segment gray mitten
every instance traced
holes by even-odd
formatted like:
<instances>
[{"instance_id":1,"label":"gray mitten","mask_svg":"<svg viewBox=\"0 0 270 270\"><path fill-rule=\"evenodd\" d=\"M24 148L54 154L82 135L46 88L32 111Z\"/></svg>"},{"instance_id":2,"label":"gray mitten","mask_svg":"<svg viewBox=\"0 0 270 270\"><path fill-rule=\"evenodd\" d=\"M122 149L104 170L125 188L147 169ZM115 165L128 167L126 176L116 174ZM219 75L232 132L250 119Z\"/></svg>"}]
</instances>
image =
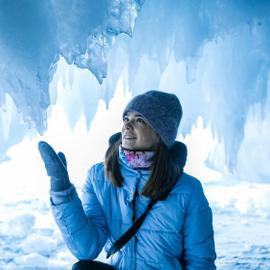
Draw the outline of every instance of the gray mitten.
<instances>
[{"instance_id":1,"label":"gray mitten","mask_svg":"<svg viewBox=\"0 0 270 270\"><path fill-rule=\"evenodd\" d=\"M42 158L44 162L47 173L51 180L51 190L54 191L61 191L67 189L71 186L71 182L70 182L67 169L67 165L66 161L65 156L62 152L56 153L52 147L47 143L43 141L38 142L38 147Z\"/></svg>"}]
</instances>

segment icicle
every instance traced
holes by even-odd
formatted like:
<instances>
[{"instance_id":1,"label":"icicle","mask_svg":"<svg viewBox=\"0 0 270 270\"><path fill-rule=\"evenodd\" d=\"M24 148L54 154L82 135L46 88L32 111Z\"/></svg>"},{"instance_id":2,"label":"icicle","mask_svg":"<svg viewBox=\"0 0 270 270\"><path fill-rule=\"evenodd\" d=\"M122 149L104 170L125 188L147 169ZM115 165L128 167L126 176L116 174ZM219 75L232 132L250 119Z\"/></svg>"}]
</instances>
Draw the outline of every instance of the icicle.
<instances>
[{"instance_id":1,"label":"icicle","mask_svg":"<svg viewBox=\"0 0 270 270\"><path fill-rule=\"evenodd\" d=\"M190 84L196 80L197 64L197 59L193 57L188 57L185 62L186 62L186 79L189 84Z\"/></svg>"}]
</instances>

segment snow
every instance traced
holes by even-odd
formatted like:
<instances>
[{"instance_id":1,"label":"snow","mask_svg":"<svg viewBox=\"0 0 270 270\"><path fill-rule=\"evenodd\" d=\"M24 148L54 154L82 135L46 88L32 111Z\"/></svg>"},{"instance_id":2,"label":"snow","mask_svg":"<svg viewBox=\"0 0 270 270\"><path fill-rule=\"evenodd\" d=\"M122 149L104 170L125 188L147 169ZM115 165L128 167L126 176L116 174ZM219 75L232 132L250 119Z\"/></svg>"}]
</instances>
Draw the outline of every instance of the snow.
<instances>
[{"instance_id":1,"label":"snow","mask_svg":"<svg viewBox=\"0 0 270 270\"><path fill-rule=\"evenodd\" d=\"M33 265L35 265L35 268L47 268L47 258L39 254L34 253L26 255L20 257L19 255L14 261L15 265L23 265L26 269L29 268L33 268Z\"/></svg>"},{"instance_id":2,"label":"snow","mask_svg":"<svg viewBox=\"0 0 270 270\"><path fill-rule=\"evenodd\" d=\"M25 213L26 214L19 215L12 218L5 219L5 221L2 226L1 231L2 236L6 237L23 238L23 239L27 236L29 232L31 232L35 221L35 217L33 215Z\"/></svg>"},{"instance_id":3,"label":"snow","mask_svg":"<svg viewBox=\"0 0 270 270\"><path fill-rule=\"evenodd\" d=\"M26 253L34 253L36 252L44 256L48 256L53 253L56 249L57 248L57 244L55 240L51 239L48 239L48 237L39 235L37 234L33 234L29 236L28 236L23 244L22 248L25 254ZM41 246L40 243L43 243Z\"/></svg>"}]
</instances>

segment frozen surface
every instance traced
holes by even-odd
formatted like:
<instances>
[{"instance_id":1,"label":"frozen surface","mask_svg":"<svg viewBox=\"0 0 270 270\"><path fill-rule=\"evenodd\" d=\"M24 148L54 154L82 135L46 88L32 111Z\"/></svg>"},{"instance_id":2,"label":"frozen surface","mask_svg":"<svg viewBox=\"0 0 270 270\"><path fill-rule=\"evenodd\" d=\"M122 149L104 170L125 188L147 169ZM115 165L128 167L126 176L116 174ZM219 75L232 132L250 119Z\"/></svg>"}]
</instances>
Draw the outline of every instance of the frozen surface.
<instances>
[{"instance_id":1,"label":"frozen surface","mask_svg":"<svg viewBox=\"0 0 270 270\"><path fill-rule=\"evenodd\" d=\"M208 1L198 0L193 2L170 0L149 1L129 0L96 1L52 0L31 1L23 0L18 2L0 0L0 105L2 109L0 113L0 161L8 160L6 153L11 146L21 141L25 136L32 137L38 132L42 135L47 127L47 114L50 115L51 105L57 102L59 84L63 83L67 96L75 97L66 101L65 112L68 116L70 127L74 127L82 113L89 124L92 120L100 97L105 100L107 107L114 94L117 82L122 78L126 87L135 95L145 90L157 88L177 93L182 102L185 114L182 125L181 134L188 135L200 115L223 145L224 158L221 165L214 159L208 160L210 166L220 169L223 165L232 172L237 172L238 155L245 136L245 128L250 111L255 105L259 108L261 120L265 118L267 110L266 102L269 92L270 34L270 1ZM78 68L85 71L83 75L79 75ZM268 153L270 147L266 145ZM256 178L261 178L257 173Z\"/></svg>"},{"instance_id":2,"label":"frozen surface","mask_svg":"<svg viewBox=\"0 0 270 270\"><path fill-rule=\"evenodd\" d=\"M37 131L42 135L47 127L47 110L51 102L49 90L49 85L54 75L60 55L67 62L83 69L87 69L93 73L100 84L107 75L107 54L116 36L122 33L131 36L137 14L142 6L143 1L127 0L114 0L110 1L102 0L97 1L89 0L76 1L72 0L57 1L51 0L32 1L24 0L18 2L0 0L0 7L0 101L1 114L0 131L0 162L7 159L6 152L9 147L21 141L25 135L32 137Z\"/></svg>"},{"instance_id":3,"label":"frozen surface","mask_svg":"<svg viewBox=\"0 0 270 270\"><path fill-rule=\"evenodd\" d=\"M205 190L208 196L213 209L216 245L218 257L217 262L217 269L222 270L229 270L233 269L266 270L270 269L270 241L269 224L270 220L269 209L270 201L269 203L270 185L262 184L253 185L246 183L245 189L236 184L230 184L226 186L214 183L205 185ZM26 202L20 200L15 204L7 202L1 203L0 232L0 269L7 270L13 270L22 269L26 270L42 269L46 270L67 269L71 269L71 265L77 260L70 254L63 242L49 210L48 201L35 200ZM12 234L6 229L6 225L16 229L16 232L24 231L20 234ZM254 197L250 200L250 197L254 193L258 195ZM227 193L227 197L221 194ZM11 218L9 213L13 213ZM100 256L103 260L104 255Z\"/></svg>"},{"instance_id":4,"label":"frozen surface","mask_svg":"<svg viewBox=\"0 0 270 270\"><path fill-rule=\"evenodd\" d=\"M235 178L231 184L228 178L223 180L230 183L214 185L210 185L206 188L207 194L213 208L214 216L215 236L218 256L217 265L217 269L225 270L234 269L270 269L270 249L269 245L270 241L269 225L270 221L270 184L257 184L243 183L239 185Z\"/></svg>"}]
</instances>

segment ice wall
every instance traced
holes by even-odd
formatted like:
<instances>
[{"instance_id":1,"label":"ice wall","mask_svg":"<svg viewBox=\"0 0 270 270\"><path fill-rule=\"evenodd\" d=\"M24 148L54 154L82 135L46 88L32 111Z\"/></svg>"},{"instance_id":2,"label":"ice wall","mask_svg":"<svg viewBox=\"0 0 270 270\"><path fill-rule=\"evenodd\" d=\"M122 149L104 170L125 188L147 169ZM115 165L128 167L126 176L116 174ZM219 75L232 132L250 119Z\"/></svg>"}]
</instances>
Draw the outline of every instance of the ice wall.
<instances>
[{"instance_id":1,"label":"ice wall","mask_svg":"<svg viewBox=\"0 0 270 270\"><path fill-rule=\"evenodd\" d=\"M142 5L143 1L123 0L97 0L53 0L49 1L45 0L35 1L31 0L13 1L0 0L0 105L1 109L0 136L0 161L7 159L5 152L12 144L19 142L24 136L36 132L27 128L33 128L42 134L46 130L47 110L51 102L49 91L49 85L56 70L57 61L61 55L68 63L91 71L100 83L107 76L107 53L116 36L122 33L131 35L137 14ZM12 111L15 104L19 117ZM7 96L12 98L8 100Z\"/></svg>"},{"instance_id":2,"label":"ice wall","mask_svg":"<svg viewBox=\"0 0 270 270\"><path fill-rule=\"evenodd\" d=\"M115 90L117 82L122 75L128 89L135 95L147 89L157 88L177 93L184 107L184 117L180 131L184 134L189 133L198 116L202 116L206 124L211 124L213 132L224 144L226 166L232 171L236 168L238 152L245 137L245 126L251 108L256 105L261 108L261 120L270 112L266 104L269 79L270 47L270 1L234 1L204 0L190 1L167 0L145 1L117 0L107 1L58 1L6 1L0 0L0 103L3 110L0 133L0 155L3 160L6 149L30 132L24 123L30 124L41 134L46 128L46 113L52 98L57 102L57 85L60 81L73 91L73 98L65 104L70 123L74 126L81 113L85 114L89 125L94 114L98 99L103 98L108 104ZM98 81L90 81L76 75L76 68L88 69ZM13 111L14 103L20 114L20 119ZM218 166L216 161L209 158L209 165ZM12 98L7 101L7 93Z\"/></svg>"}]
</instances>

